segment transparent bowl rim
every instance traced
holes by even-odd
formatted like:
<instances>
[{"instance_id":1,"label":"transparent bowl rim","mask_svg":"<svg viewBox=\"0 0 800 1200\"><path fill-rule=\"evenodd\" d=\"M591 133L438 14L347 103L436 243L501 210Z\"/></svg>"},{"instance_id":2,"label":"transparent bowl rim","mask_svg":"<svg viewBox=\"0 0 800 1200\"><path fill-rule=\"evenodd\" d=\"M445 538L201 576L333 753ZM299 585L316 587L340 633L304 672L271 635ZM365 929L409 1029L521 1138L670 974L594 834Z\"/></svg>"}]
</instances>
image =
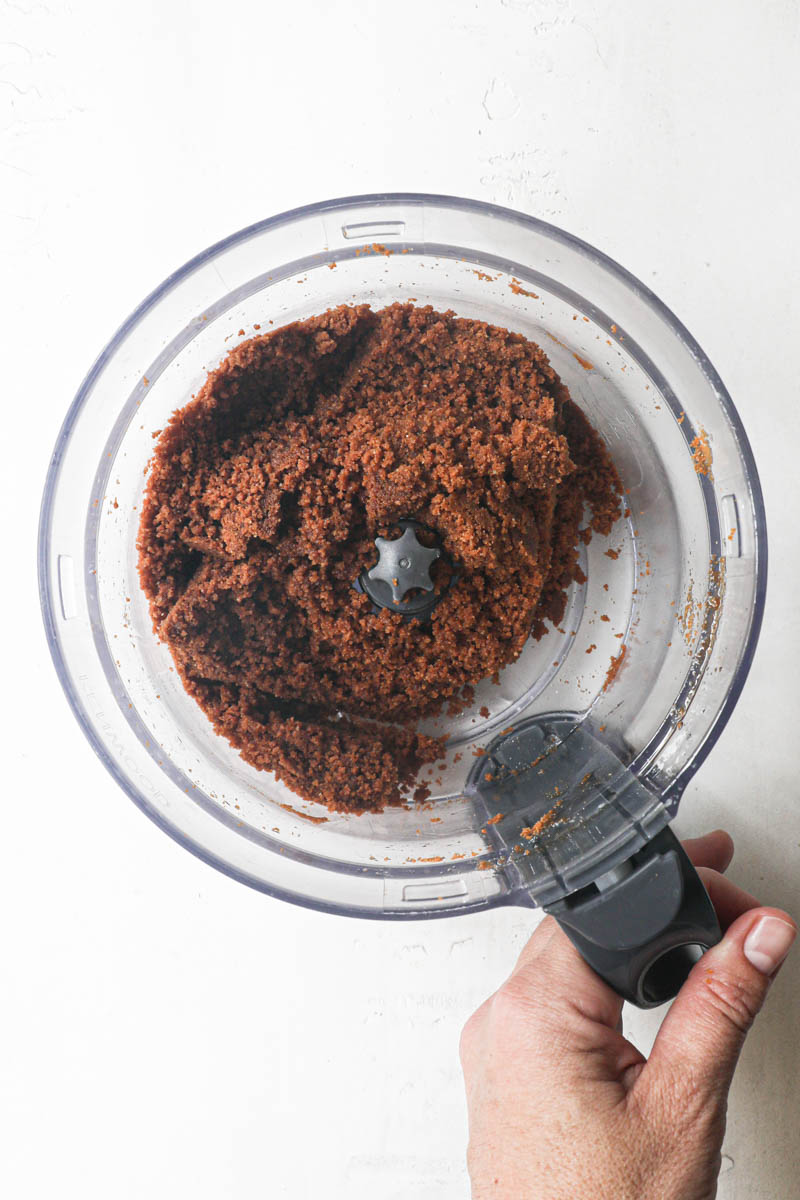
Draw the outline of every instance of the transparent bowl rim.
<instances>
[{"instance_id":1,"label":"transparent bowl rim","mask_svg":"<svg viewBox=\"0 0 800 1200\"><path fill-rule=\"evenodd\" d=\"M682 322L649 287L619 263L584 240L548 222L507 207L478 200L442 194L417 192L381 192L334 198L293 208L253 223L210 245L179 267L150 292L113 334L83 379L61 425L49 463L40 510L37 557L39 597L48 645L55 669L73 714L103 765L142 812L186 850L228 876L273 897L316 910L386 919L404 915L364 909L354 910L289 891L249 875L176 829L151 807L117 767L117 763L84 716L61 651L54 618L55 604L48 568L53 507L61 462L79 415L100 372L130 332L165 295L209 260L254 236L322 213L381 205L445 207L509 222L535 231L588 259L636 294L637 301L651 309L692 354L715 392L720 406L736 436L742 464L751 492L756 533L753 614L739 666L710 730L670 790L680 794L718 740L740 696L751 667L761 629L766 596L768 553L765 509L759 475L750 443L734 402L711 361ZM453 908L408 914L415 919L454 915ZM491 907L513 902L514 897L500 896L487 903Z\"/></svg>"}]
</instances>

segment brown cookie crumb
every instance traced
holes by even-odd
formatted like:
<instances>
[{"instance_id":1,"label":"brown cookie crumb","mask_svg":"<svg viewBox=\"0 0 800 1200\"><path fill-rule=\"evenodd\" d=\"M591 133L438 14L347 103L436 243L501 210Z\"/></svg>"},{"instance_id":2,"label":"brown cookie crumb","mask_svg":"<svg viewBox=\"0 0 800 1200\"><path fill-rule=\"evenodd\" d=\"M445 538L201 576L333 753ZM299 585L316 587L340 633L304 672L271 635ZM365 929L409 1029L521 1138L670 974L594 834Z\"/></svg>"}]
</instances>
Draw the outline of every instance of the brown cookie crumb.
<instances>
[{"instance_id":1,"label":"brown cookie crumb","mask_svg":"<svg viewBox=\"0 0 800 1200\"><path fill-rule=\"evenodd\" d=\"M380 311L348 305L241 343L208 378L196 398L175 413L156 444L139 531L139 573L158 635L167 642L186 689L248 762L281 778L298 794L336 810L363 811L399 803L422 764L442 758L443 742L415 732L419 717L471 703L472 686L517 658L527 638L563 618L566 587L581 576L576 550L584 505L589 506L592 530L607 534L620 513L620 481L599 437L571 400L541 349L517 333L431 309L396 304ZM362 568L375 562L374 538L408 515L433 528L461 577L444 593L429 623L406 622L384 609L377 615L351 585Z\"/></svg>"}]
</instances>

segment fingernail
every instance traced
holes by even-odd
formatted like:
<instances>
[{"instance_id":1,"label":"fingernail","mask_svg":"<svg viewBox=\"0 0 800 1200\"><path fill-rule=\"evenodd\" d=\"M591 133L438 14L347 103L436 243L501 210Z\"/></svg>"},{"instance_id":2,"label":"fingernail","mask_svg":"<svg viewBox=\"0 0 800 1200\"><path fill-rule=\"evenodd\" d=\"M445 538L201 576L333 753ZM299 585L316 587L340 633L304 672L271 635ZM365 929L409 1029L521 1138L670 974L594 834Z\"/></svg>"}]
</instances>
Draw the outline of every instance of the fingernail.
<instances>
[{"instance_id":1,"label":"fingernail","mask_svg":"<svg viewBox=\"0 0 800 1200\"><path fill-rule=\"evenodd\" d=\"M764 974L771 975L782 962L788 953L798 931L792 924L775 916L769 915L761 918L749 933L744 943L743 949L745 956L754 967Z\"/></svg>"}]
</instances>

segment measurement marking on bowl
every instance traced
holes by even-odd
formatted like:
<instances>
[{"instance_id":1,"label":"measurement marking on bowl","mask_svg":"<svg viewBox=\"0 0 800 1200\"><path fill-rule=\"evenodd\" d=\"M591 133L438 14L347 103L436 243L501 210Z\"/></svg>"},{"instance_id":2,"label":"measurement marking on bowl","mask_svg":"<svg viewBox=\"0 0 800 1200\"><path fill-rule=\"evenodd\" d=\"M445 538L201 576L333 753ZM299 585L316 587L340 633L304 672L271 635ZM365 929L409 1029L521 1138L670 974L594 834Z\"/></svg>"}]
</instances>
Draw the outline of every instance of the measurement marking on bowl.
<instances>
[{"instance_id":1,"label":"measurement marking on bowl","mask_svg":"<svg viewBox=\"0 0 800 1200\"><path fill-rule=\"evenodd\" d=\"M58 555L58 568L59 592L61 609L64 620L74 619L77 615L77 606L75 598L75 582L74 563L71 556Z\"/></svg>"},{"instance_id":2,"label":"measurement marking on bowl","mask_svg":"<svg viewBox=\"0 0 800 1200\"><path fill-rule=\"evenodd\" d=\"M454 900L465 896L468 890L465 882L461 877L451 879L440 879L430 882L404 885L402 889L402 901L406 902L440 900Z\"/></svg>"},{"instance_id":3,"label":"measurement marking on bowl","mask_svg":"<svg viewBox=\"0 0 800 1200\"><path fill-rule=\"evenodd\" d=\"M405 221L386 221L384 222L369 222L348 224L341 227L342 236L349 240L363 240L376 241L390 237L400 237L405 231Z\"/></svg>"},{"instance_id":4,"label":"measurement marking on bowl","mask_svg":"<svg viewBox=\"0 0 800 1200\"><path fill-rule=\"evenodd\" d=\"M741 557L740 525L737 502L735 495L729 494L722 497L720 504L722 518L721 523L723 535L722 541L723 553L725 557Z\"/></svg>"}]
</instances>

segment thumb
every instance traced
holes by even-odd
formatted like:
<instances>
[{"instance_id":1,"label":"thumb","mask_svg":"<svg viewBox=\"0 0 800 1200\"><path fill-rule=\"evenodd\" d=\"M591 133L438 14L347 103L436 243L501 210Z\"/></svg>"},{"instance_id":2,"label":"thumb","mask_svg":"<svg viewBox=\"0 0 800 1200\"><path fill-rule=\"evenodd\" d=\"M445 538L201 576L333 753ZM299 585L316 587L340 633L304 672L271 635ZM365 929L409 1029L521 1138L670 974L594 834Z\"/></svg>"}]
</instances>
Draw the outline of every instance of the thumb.
<instances>
[{"instance_id":1,"label":"thumb","mask_svg":"<svg viewBox=\"0 0 800 1200\"><path fill-rule=\"evenodd\" d=\"M749 911L732 923L721 942L709 950L695 966L663 1022L648 1061L638 1082L643 1087L653 1083L655 1076L662 1074L679 1081L678 1086L691 1094L694 1100L711 1100L727 1094L746 1034L763 1004L775 973L788 953L797 933L796 925L784 911L768 908L757 908Z\"/></svg>"}]
</instances>

